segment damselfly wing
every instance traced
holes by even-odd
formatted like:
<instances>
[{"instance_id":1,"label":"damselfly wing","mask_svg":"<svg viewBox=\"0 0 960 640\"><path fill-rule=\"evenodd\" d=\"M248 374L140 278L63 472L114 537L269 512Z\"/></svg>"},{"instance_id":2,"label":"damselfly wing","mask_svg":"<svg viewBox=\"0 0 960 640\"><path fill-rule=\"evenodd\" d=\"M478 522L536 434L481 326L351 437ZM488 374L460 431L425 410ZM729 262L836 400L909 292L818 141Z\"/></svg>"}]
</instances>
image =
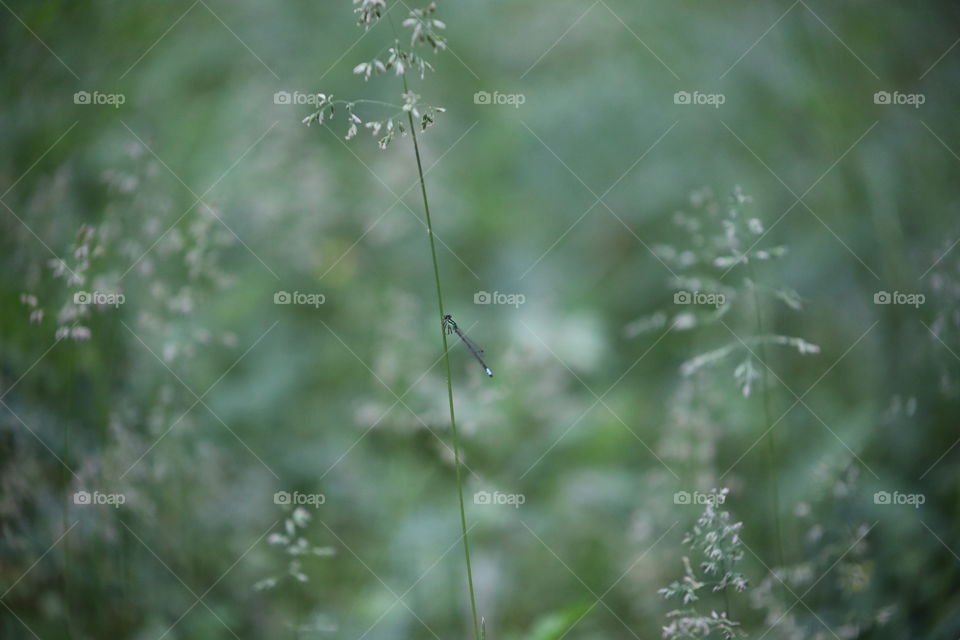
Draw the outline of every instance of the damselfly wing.
<instances>
[{"instance_id":1,"label":"damselfly wing","mask_svg":"<svg viewBox=\"0 0 960 640\"><path fill-rule=\"evenodd\" d=\"M485 372L488 377L493 377L493 373L483 360L484 351L470 339L465 334L458 326L450 314L443 316L443 325L448 334L456 333L472 354L482 366Z\"/></svg>"}]
</instances>

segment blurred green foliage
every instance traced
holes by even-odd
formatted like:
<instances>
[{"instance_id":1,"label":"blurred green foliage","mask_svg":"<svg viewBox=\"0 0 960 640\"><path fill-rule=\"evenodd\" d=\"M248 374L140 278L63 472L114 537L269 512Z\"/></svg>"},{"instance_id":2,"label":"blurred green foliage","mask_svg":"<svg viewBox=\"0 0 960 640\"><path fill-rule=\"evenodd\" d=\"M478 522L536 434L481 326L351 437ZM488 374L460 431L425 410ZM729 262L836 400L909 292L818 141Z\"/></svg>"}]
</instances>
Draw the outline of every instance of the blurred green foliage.
<instances>
[{"instance_id":1,"label":"blurred green foliage","mask_svg":"<svg viewBox=\"0 0 960 640\"><path fill-rule=\"evenodd\" d=\"M657 637L671 607L656 591L683 576L684 536L701 510L674 502L674 493L731 488L725 507L742 526L748 592L730 611L753 638L956 638L960 630L957 458L960 266L957 225L959 10L955 3L712 2L510 2L439 3L451 51L430 59L437 71L413 89L447 110L422 138L448 309L485 350L497 377L489 381L459 345L454 353L454 390L464 430L468 514L479 603L490 639ZM5 638L466 637L470 628L428 248L409 138L381 152L365 132L346 144L344 121L306 128L309 105L276 104L276 91L400 100L389 81L365 84L350 72L393 39L387 24L356 30L348 2L80 2L8 0L1 10L4 155L0 156L0 397L0 636ZM750 296L739 298L722 324L637 332L637 321L673 307L678 285L659 252L696 250L696 236L677 228L675 211L701 216L689 195L708 188L723 212L737 184L784 258L732 271L723 282L794 289L803 309L762 301L760 332ZM801 337L821 347L816 355L771 346L755 365L766 381L744 398L729 360L685 378L680 365L701 353L762 333ZM325 496L307 519L273 500L277 491ZM123 291L120 307L74 305L77 291ZM874 304L879 291L925 294L920 307ZM273 304L277 291L324 294L320 306ZM724 94L720 107L674 103L678 91ZM772 503L777 488L786 587L769 571L779 564ZM125 496L120 506L75 504L77 490ZM877 91L924 95L921 107L875 103ZM877 491L924 495L921 507L875 503ZM480 491L524 495L521 506L473 504ZM520 306L473 304L480 291L524 295ZM524 95L519 107L475 103L480 91ZM82 91L124 96L122 105L74 103Z\"/></svg>"}]
</instances>

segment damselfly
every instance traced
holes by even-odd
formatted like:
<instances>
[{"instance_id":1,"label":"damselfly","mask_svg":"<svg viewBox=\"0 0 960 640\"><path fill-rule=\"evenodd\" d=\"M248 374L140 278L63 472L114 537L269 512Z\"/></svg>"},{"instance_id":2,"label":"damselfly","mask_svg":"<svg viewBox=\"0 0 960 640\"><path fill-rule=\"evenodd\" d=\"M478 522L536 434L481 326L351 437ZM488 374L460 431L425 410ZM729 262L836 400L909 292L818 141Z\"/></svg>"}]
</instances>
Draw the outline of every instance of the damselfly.
<instances>
[{"instance_id":1,"label":"damselfly","mask_svg":"<svg viewBox=\"0 0 960 640\"><path fill-rule=\"evenodd\" d=\"M453 319L451 315L448 314L443 317L442 324L448 335L454 333L456 333L477 360L483 366L485 373L490 377L494 377L491 369L487 366L482 357L485 352L480 348L466 336Z\"/></svg>"}]
</instances>

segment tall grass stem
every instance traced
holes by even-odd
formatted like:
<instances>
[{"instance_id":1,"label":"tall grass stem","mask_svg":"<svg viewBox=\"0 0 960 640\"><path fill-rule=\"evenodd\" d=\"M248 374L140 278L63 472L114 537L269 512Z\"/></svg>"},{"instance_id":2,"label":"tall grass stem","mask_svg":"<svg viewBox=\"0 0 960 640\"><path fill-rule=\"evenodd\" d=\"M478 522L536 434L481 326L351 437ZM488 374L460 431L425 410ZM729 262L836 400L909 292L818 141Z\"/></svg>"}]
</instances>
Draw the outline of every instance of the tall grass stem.
<instances>
[{"instance_id":1,"label":"tall grass stem","mask_svg":"<svg viewBox=\"0 0 960 640\"><path fill-rule=\"evenodd\" d=\"M437 325L440 331L447 382L447 390L455 463L455 471L459 505L461 529L475 639L480 640L480 632L477 611L467 527L466 523L460 452L460 444L455 415L451 369L447 336L441 321L445 314L435 240L416 129L412 114L408 112L408 120L414 148L429 240L439 313ZM407 91L406 79L403 77L404 91Z\"/></svg>"},{"instance_id":2,"label":"tall grass stem","mask_svg":"<svg viewBox=\"0 0 960 640\"><path fill-rule=\"evenodd\" d=\"M777 452L772 427L772 419L769 403L769 374L767 368L767 358L765 345L761 339L758 346L761 360L762 378L761 398L763 407L764 422L762 426L764 431L768 431L766 436L768 460L771 477L771 488L774 532L779 567L785 567L780 516L779 475ZM757 335L764 336L762 316L759 296L757 292L755 271L751 263L750 269L751 278L754 283L752 293Z\"/></svg>"}]
</instances>

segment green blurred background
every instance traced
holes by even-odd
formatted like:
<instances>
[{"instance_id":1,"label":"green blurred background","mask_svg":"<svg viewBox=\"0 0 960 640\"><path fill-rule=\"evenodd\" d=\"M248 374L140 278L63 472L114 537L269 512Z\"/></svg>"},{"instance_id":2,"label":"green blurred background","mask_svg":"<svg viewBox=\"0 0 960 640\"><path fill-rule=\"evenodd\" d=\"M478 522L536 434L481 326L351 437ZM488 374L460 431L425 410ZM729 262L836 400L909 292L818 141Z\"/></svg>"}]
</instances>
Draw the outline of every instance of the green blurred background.
<instances>
[{"instance_id":1,"label":"green blurred background","mask_svg":"<svg viewBox=\"0 0 960 640\"><path fill-rule=\"evenodd\" d=\"M488 380L460 344L451 353L478 605L491 639L657 638L671 608L656 590L682 576L683 536L701 510L674 500L675 493L730 487L725 509L744 525L746 593L731 596L730 613L753 638L956 638L960 632L957 461L960 325L958 77L960 10L955 3L566 1L527 3L481 0L439 3L451 50L428 58L437 70L412 88L445 111L421 139L447 309L486 351L496 377ZM464 638L471 631L431 263L409 136L380 152L366 131L347 143L342 112L326 127L302 125L310 105L276 104L276 92L399 100L399 82L388 75L365 84L350 72L393 40L387 24L357 29L348 0L280 3L6 1L2 3L0 207L0 429L0 635L5 638ZM759 247L787 246L784 257L736 268L720 280L732 302L721 323L676 307L678 264L702 273L703 236L677 225L679 210L707 224L719 223L737 186L752 199L741 208L768 229ZM687 377L680 366L699 354L761 334L798 336L821 347L816 355L767 344L748 398L733 376L747 349ZM274 500L277 491L324 496L307 520ZM119 307L73 304L80 291L123 291ZM765 290L795 290L802 306L746 294L748 280ZM924 294L919 307L873 303L879 291ZM324 294L323 305L273 304L280 291ZM778 560L774 515L782 522L785 589L770 581ZM877 491L925 496L921 507L876 503ZM77 491L124 496L122 506L76 504ZM675 103L683 91L723 95L721 106ZM474 503L482 491L523 496L521 506ZM476 103L482 91L524 96L520 106ZM81 92L123 95L122 105L75 103ZM474 303L479 292L524 296L522 305ZM923 96L923 105L876 103L875 92ZM286 526L307 546L285 545ZM408 8L387 2L399 22ZM702 610L723 606L709 595Z\"/></svg>"}]
</instances>

